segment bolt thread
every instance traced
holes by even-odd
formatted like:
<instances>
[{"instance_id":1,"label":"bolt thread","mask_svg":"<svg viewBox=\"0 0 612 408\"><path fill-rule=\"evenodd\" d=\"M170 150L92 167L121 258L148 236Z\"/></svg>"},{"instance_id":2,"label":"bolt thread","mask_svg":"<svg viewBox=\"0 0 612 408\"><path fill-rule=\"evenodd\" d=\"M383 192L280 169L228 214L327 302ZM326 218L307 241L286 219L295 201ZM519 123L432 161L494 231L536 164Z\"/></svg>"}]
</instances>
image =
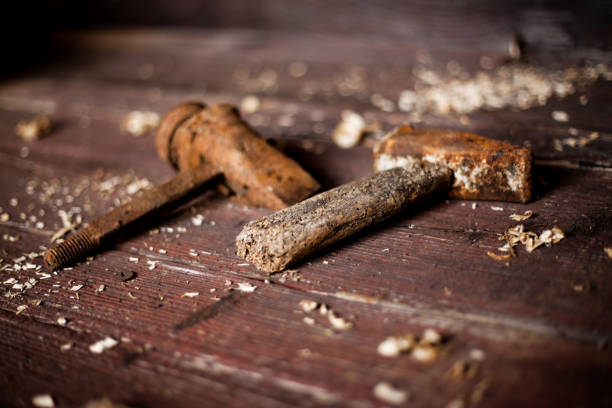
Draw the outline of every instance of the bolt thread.
<instances>
[{"instance_id":1,"label":"bolt thread","mask_svg":"<svg viewBox=\"0 0 612 408\"><path fill-rule=\"evenodd\" d=\"M83 259L88 255L94 252L99 246L99 240L91 236L87 230L84 230L75 234L59 244L47 250L44 256L45 263L49 269L53 270L60 269L73 264Z\"/></svg>"}]
</instances>

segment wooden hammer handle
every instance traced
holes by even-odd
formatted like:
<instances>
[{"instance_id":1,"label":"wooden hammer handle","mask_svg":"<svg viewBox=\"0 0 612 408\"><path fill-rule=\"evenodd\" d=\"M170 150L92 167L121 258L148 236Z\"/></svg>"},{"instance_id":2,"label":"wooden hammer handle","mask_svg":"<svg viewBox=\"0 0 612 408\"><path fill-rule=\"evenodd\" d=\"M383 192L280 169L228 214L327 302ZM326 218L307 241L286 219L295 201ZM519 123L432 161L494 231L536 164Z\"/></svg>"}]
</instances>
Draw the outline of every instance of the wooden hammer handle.
<instances>
[{"instance_id":1,"label":"wooden hammer handle","mask_svg":"<svg viewBox=\"0 0 612 408\"><path fill-rule=\"evenodd\" d=\"M397 213L412 203L436 190L450 187L452 172L445 166L414 163L406 166L394 168L376 173L369 177L343 185L320 194L287 208L247 224L236 238L237 254L253 264L260 270L270 273L280 271L300 260L373 224L383 220Z\"/></svg>"}]
</instances>

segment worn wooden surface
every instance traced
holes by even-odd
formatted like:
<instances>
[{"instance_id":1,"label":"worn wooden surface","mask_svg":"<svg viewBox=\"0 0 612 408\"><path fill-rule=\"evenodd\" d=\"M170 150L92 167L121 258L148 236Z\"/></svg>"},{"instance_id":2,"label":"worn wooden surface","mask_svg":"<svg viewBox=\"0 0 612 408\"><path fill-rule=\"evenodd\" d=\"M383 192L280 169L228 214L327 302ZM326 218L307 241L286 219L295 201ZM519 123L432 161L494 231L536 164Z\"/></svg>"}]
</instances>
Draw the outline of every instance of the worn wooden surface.
<instances>
[{"instance_id":1,"label":"worn wooden surface","mask_svg":"<svg viewBox=\"0 0 612 408\"><path fill-rule=\"evenodd\" d=\"M612 333L612 261L603 248L612 246L612 127L611 82L600 80L563 99L553 98L544 106L523 111L504 110L472 113L467 120L458 116L427 116L421 125L467 130L533 148L539 185L535 200L527 205L464 201L443 201L404 213L298 266L293 274L264 276L235 255L234 238L246 222L271 212L238 204L213 191L159 224L159 234L142 233L84 263L44 280L34 270L2 271L0 280L37 278L38 284L22 292L2 283L0 302L0 405L30 407L32 395L50 393L58 406L79 406L103 396L130 406L386 406L371 391L382 380L410 393L405 406L443 406L460 399L467 406L612 406L612 353L608 342ZM130 175L157 183L172 176L172 170L155 156L152 135L137 138L121 133L118 123L133 108L165 112L176 103L191 99L239 104L246 94L258 94L262 109L246 117L255 127L297 159L328 189L372 172L370 141L352 150L339 150L329 138L344 109L355 109L387 129L407 119L405 112L382 112L367 101L375 91L395 100L401 90L411 86L418 47L393 38L383 41L372 35L354 36L235 30L140 30L66 35L61 38L62 56L3 80L0 86L0 206L11 218L0 223L0 233L18 237L18 241L1 240L3 265L46 244L60 224L59 209L82 208L85 222L106 211L127 186L122 180L114 193L103 193L90 186L68 203L66 199L82 182ZM527 253L521 248L506 263L486 256L501 244L496 235L516 224L508 215L531 210L537 215L523 223L535 232L557 224L567 233L565 241ZM432 363L417 362L408 355L390 359L377 355L376 347L386 336L420 332L432 327L446 338L442 355ZM433 63L443 67L451 59L477 70L477 56L489 55L497 65L506 59L506 31L475 49L466 46L431 49ZM49 135L29 145L14 135L14 124L42 112L51 113L55 126ZM315 325L304 324L299 302L305 298L324 303L354 324L348 331L333 330L326 318L314 313ZM584 147L553 149L553 140L568 137L568 127L599 132L601 137ZM355 65L366 69L367 79L358 93L340 96L336 81ZM535 53L529 57L544 66L566 66L582 63L583 53ZM276 85L270 89L250 89L237 79L246 68L253 78L266 70L276 73ZM478 367L473 378L457 379L448 372L461 359ZM89 352L89 345L110 335L121 343L99 355ZM313 81L324 90L309 98L298 97L304 81ZM303 77L293 78L287 70L294 61L304 61L309 69ZM60 187L49 203L40 201L46 183ZM568 111L571 122L561 123L550 119L552 110ZM136 277L124 283L115 279L115 273L134 270ZM251 294L232 290L244 282L258 287ZM21 212L45 223L40 229L20 218ZM484 351L483 361L469 360L473 349ZM196 213L204 216L200 227L191 221ZM587 106L577 102L582 94L589 96ZM186 292L200 292L196 297L181 297ZM146 261L160 261L152 271ZM30 305L17 315L19 305Z\"/></svg>"}]
</instances>

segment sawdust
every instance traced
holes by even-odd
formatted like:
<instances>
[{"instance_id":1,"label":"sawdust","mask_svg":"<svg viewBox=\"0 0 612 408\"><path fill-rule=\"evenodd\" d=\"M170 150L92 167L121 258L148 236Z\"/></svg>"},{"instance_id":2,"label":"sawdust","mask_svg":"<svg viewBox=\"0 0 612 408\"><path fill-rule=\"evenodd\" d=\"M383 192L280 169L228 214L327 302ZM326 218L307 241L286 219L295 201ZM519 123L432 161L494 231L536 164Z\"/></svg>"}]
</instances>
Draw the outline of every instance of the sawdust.
<instances>
[{"instance_id":1,"label":"sawdust","mask_svg":"<svg viewBox=\"0 0 612 408\"><path fill-rule=\"evenodd\" d=\"M47 116L39 116L32 120L28 121L20 121L16 126L15 131L18 136L22 139L27 142L32 142L37 140L44 135L51 131L51 119Z\"/></svg>"},{"instance_id":2,"label":"sawdust","mask_svg":"<svg viewBox=\"0 0 612 408\"><path fill-rule=\"evenodd\" d=\"M508 229L502 234L498 234L498 239L506 241L506 245L499 250L513 250L511 249L519 244L523 244L527 252L531 252L543 245L549 247L565 238L563 231L559 227L554 226L550 229L542 231L539 235L533 232L525 231L523 224L519 224Z\"/></svg>"},{"instance_id":3,"label":"sawdust","mask_svg":"<svg viewBox=\"0 0 612 408\"><path fill-rule=\"evenodd\" d=\"M366 126L366 123L362 116L355 112L347 110L342 112L342 119L338 124L332 136L332 138L335 144L342 148L351 148L357 145L360 141Z\"/></svg>"},{"instance_id":4,"label":"sawdust","mask_svg":"<svg viewBox=\"0 0 612 408\"><path fill-rule=\"evenodd\" d=\"M511 219L515 221L523 221L528 219L533 216L533 211L529 210L526 210L523 215L516 214L512 214L508 217Z\"/></svg>"},{"instance_id":5,"label":"sawdust","mask_svg":"<svg viewBox=\"0 0 612 408\"><path fill-rule=\"evenodd\" d=\"M413 89L402 91L399 97L398 104L399 109L414 114L412 120L419 119L421 114L430 113L443 115L454 114L465 114L480 110L497 110L510 108L527 109L545 105L551 97L564 98L575 93L577 88L593 83L598 79L612 80L612 72L606 63L601 63L594 65L586 65L582 67L572 67L561 70L551 70L520 64L505 65L491 71L480 71L470 76L462 67L456 67L449 73L444 73L422 66L415 67L413 73L417 80ZM562 114L556 116L562 119L567 118Z\"/></svg>"},{"instance_id":6,"label":"sawdust","mask_svg":"<svg viewBox=\"0 0 612 408\"><path fill-rule=\"evenodd\" d=\"M139 110L131 112L125 116L121 123L121 130L131 135L138 137L147 133L154 129L159 125L160 119L159 115L157 113L148 111L137 111Z\"/></svg>"},{"instance_id":7,"label":"sawdust","mask_svg":"<svg viewBox=\"0 0 612 408\"><path fill-rule=\"evenodd\" d=\"M409 395L407 391L396 388L391 384L387 382L380 382L374 387L373 392L374 396L380 400L386 403L396 405L403 404L407 399Z\"/></svg>"}]
</instances>

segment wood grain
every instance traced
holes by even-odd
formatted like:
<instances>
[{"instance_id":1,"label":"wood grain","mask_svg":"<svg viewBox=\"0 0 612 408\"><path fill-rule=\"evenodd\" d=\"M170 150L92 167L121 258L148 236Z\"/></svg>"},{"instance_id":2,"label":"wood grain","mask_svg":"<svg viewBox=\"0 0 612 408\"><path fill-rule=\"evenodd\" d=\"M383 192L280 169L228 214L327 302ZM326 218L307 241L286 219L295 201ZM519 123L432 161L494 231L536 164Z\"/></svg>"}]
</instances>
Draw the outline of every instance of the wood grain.
<instances>
[{"instance_id":1,"label":"wood grain","mask_svg":"<svg viewBox=\"0 0 612 408\"><path fill-rule=\"evenodd\" d=\"M58 406L78 406L104 396L131 406L382 406L371 390L381 380L410 392L406 406L443 406L458 398L470 406L609 406L612 396L608 387L612 357L608 343L612 335L610 265L604 248L612 246L611 217L612 112L608 102L611 82L599 81L564 99L527 111L475 112L466 122L452 116L426 116L423 126L463 129L517 144L531 143L538 182L535 201L525 204L441 200L408 211L296 266L296 272L265 276L235 255L234 239L244 224L271 211L243 206L212 190L158 223L159 234L144 231L87 262L42 280L35 270L1 271L2 280L36 278L39 283L22 293L2 283L0 301L0 405L29 407L32 395L50 392ZM80 207L85 222L117 205L131 179L146 178L156 183L170 178L174 172L156 157L152 135L136 138L119 132L119 122L132 109L147 109L162 113L177 103L195 97L208 102L239 103L246 94L258 94L262 109L246 116L260 132L301 163L327 189L372 173L371 136L357 149L340 150L329 139L343 109L355 109L387 130L407 118L404 113L379 111L360 95L299 98L298 91L306 80L329 85L352 64L384 69L398 63L389 77L373 75L361 92L366 96L379 91L392 98L415 80L407 73L417 58L402 41L375 42L372 37L312 34L279 36L268 31L162 31L97 33L61 41L79 42L78 53L2 82L0 91L0 206L11 218L0 224L0 235L19 236L17 241L0 240L2 265L49 244L50 236L62 225L57 211ZM567 235L560 243L528 253L519 247L515 256L502 263L486 255L503 244L496 235L516 224L508 215L531 210L537 215L524 222L526 230L538 232L557 224ZM420 335L425 328L434 328L446 338L441 356L429 365L405 355L392 360L378 355L375 347L388 336L409 333ZM53 114L53 132L29 145L13 134L14 124L44 111ZM259 74L268 67L277 73L278 89L270 93L246 90L234 82L232 74L238 66ZM354 325L349 331L336 330L319 312L305 313L298 304L303 298L325 304ZM553 140L567 137L569 127L600 132L600 137L588 146L553 150ZM478 51L451 47L434 54L442 65L452 58L469 65ZM447 373L458 360L478 366L473 378L457 379ZM295 49L308 64L308 73L298 80L287 73L288 64L297 60ZM121 344L96 356L87 347L108 335ZM124 176L114 192L99 191L94 183ZM558 57L551 64L577 64L582 56L577 52ZM567 110L570 123L552 121L551 110ZM139 80L139 68L153 62L154 76ZM113 276L120 271L135 271L135 278L122 283ZM44 183L58 187L52 200L43 199ZM67 203L65 198L87 180L93 183ZM253 293L238 292L238 282L257 286ZM470 360L472 349L484 350L484 361ZM590 98L586 107L577 103L580 93ZM311 119L315 109L324 113L321 122ZM32 214L45 224L40 229L29 218ZM191 219L201 213L204 221L197 227ZM282 126L284 116L291 116L294 125ZM29 307L16 315L19 305ZM70 351L59 348L72 342Z\"/></svg>"}]
</instances>

